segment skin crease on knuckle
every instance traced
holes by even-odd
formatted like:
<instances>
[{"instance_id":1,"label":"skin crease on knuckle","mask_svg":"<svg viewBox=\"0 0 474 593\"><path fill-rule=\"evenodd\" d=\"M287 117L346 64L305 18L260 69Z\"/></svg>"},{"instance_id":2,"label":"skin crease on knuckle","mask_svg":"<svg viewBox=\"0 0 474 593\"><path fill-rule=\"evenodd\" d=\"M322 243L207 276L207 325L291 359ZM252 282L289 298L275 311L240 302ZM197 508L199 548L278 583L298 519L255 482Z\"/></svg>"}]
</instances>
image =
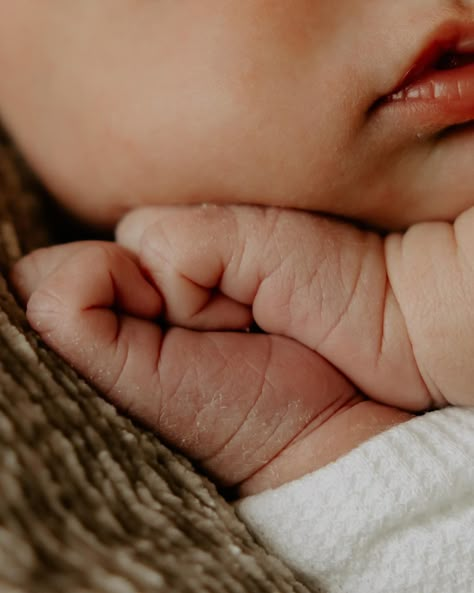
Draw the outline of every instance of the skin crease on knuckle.
<instances>
[{"instance_id":1,"label":"skin crease on knuckle","mask_svg":"<svg viewBox=\"0 0 474 593\"><path fill-rule=\"evenodd\" d=\"M58 331L62 333L64 325L58 323L59 320L64 321L64 313L68 308L67 303L54 291L41 288L35 291L28 303L27 316L29 322L34 329L46 338L62 340L57 335Z\"/></svg>"},{"instance_id":2,"label":"skin crease on knuckle","mask_svg":"<svg viewBox=\"0 0 474 593\"><path fill-rule=\"evenodd\" d=\"M27 302L27 316L32 327L42 335L61 340L58 334L64 333L65 327L71 316L71 308L68 296L68 286L67 278L61 278L51 281L66 256L56 258L57 250L54 254L46 249L41 249L31 253L17 264L11 272L11 279L17 288L17 292L21 299Z\"/></svg>"},{"instance_id":3,"label":"skin crease on knuckle","mask_svg":"<svg viewBox=\"0 0 474 593\"><path fill-rule=\"evenodd\" d=\"M150 204L186 204L207 201L283 206L342 215L386 228L404 228L418 220L452 219L473 203L473 136L468 127L454 127L441 108L434 114L425 103L386 102L430 39L453 37L474 18L472 3L455 0L341 0L335 4L329 0L271 0L154 2L118 0L58 4L52 0L19 0L7 8L9 17L0 23L0 66L10 83L0 89L0 115L41 178L66 205L88 220L111 226L132 207Z\"/></svg>"}]
</instances>

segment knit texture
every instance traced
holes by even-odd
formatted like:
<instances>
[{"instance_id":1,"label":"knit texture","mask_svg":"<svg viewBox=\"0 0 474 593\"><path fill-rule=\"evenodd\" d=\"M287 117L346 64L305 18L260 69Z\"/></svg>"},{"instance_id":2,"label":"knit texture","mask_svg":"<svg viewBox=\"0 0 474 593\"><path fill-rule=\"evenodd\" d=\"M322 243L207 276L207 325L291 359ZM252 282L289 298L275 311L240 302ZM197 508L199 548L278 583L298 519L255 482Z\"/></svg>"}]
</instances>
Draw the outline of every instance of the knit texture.
<instances>
[{"instance_id":1,"label":"knit texture","mask_svg":"<svg viewBox=\"0 0 474 593\"><path fill-rule=\"evenodd\" d=\"M239 512L261 541L286 561L309 586L323 586L328 593L474 593L474 409L451 409L431 413L398 426L365 443L335 463L292 483L247 499L239 504Z\"/></svg>"},{"instance_id":2,"label":"knit texture","mask_svg":"<svg viewBox=\"0 0 474 593\"><path fill-rule=\"evenodd\" d=\"M66 233L61 219L53 218L45 206L43 190L35 183L4 136L0 135L0 272L0 381L0 593L182 593L307 592L281 563L258 546L211 483L196 473L188 462L162 445L156 437L119 414L38 339L28 326L23 310L17 305L4 277L11 263L33 247L50 242L53 235Z\"/></svg>"}]
</instances>

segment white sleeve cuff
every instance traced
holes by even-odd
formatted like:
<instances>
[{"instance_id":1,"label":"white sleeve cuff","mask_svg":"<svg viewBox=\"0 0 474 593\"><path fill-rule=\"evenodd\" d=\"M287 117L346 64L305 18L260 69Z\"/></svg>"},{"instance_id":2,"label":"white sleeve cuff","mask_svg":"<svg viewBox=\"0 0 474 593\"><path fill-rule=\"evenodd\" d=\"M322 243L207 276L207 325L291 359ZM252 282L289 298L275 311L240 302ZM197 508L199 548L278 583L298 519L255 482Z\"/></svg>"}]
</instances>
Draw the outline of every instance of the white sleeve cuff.
<instances>
[{"instance_id":1,"label":"white sleeve cuff","mask_svg":"<svg viewBox=\"0 0 474 593\"><path fill-rule=\"evenodd\" d=\"M259 540L271 551L280 557L313 589L333 593L474 593L474 409L451 408L430 413L400 425L368 441L336 462L296 481L237 502L237 511Z\"/></svg>"}]
</instances>

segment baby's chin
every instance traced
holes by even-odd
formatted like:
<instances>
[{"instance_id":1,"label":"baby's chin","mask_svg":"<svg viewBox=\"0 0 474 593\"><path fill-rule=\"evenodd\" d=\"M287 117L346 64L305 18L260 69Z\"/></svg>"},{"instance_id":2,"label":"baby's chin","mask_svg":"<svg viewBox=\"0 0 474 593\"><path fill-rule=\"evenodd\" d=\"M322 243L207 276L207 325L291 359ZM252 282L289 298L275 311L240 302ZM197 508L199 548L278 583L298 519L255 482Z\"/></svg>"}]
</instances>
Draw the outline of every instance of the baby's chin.
<instances>
[{"instance_id":1,"label":"baby's chin","mask_svg":"<svg viewBox=\"0 0 474 593\"><path fill-rule=\"evenodd\" d=\"M234 184L232 192L217 191L212 186L193 191L189 188L175 187L173 191L156 190L155 184L130 184L125 188L125 184L92 184L87 181L62 186L50 187L59 204L79 220L98 229L112 230L124 216L133 209L145 206L175 206L205 203L228 204L243 204L270 207L283 207L339 217L383 232L402 231L419 222L437 221L452 222L464 211L474 205L474 198L468 182L458 183L449 176L441 185L449 187L449 191L441 191L437 186L425 188L426 180L420 189L416 174L414 180L403 177L403 183L388 174L377 181L369 175L361 175L348 186L341 187L339 192L320 190L316 196L310 191L302 193L301 186L293 191L288 191L289 186L274 184L274 191L264 194L251 188L240 188ZM70 190L61 192L66 187Z\"/></svg>"}]
</instances>

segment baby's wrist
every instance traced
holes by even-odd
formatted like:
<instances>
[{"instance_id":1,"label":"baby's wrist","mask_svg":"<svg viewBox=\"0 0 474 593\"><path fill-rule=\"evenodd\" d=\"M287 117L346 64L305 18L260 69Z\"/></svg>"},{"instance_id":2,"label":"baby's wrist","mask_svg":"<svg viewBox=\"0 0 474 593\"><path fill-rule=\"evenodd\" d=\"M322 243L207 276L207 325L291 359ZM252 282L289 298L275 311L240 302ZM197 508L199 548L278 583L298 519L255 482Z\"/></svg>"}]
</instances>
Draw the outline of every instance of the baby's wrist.
<instances>
[{"instance_id":1,"label":"baby's wrist","mask_svg":"<svg viewBox=\"0 0 474 593\"><path fill-rule=\"evenodd\" d=\"M394 427L412 419L413 415L400 409L358 397L356 400L332 416L319 426L310 426L274 459L262 469L240 485L238 494L243 497L257 494L266 490L276 488L284 484L298 479L336 461L372 438Z\"/></svg>"}]
</instances>

